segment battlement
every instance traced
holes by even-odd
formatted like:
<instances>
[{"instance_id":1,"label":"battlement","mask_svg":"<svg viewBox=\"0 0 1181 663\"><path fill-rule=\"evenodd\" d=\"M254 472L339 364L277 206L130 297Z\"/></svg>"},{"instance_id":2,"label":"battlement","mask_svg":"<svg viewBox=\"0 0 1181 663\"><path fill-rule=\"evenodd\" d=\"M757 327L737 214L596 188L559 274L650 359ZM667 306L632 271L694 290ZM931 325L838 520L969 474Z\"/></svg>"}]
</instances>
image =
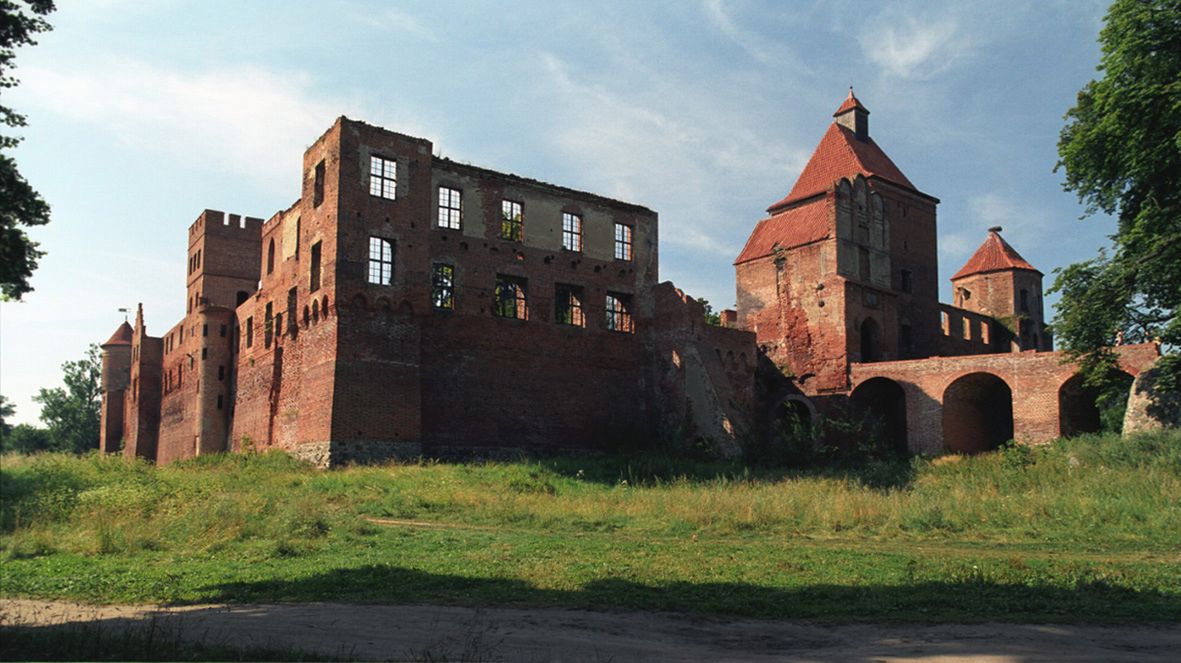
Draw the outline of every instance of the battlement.
<instances>
[{"instance_id":1,"label":"battlement","mask_svg":"<svg viewBox=\"0 0 1181 663\"><path fill-rule=\"evenodd\" d=\"M264 221L259 218L230 213L230 214L217 210L205 209L189 227L189 242L193 242L203 234L209 235L214 234L226 236L233 235L258 236Z\"/></svg>"}]
</instances>

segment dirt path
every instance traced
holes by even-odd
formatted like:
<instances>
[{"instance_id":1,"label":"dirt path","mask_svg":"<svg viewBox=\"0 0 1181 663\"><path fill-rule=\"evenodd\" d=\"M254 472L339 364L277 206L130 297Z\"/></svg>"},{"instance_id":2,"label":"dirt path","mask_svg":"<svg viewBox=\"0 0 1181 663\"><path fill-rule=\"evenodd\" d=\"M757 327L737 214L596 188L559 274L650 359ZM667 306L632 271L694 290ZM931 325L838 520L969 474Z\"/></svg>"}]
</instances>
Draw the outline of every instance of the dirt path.
<instances>
[{"instance_id":1,"label":"dirt path","mask_svg":"<svg viewBox=\"0 0 1181 663\"><path fill-rule=\"evenodd\" d=\"M71 603L0 599L0 625L45 626L86 623L115 628L142 627L147 623L217 644L295 649L362 660L659 661L918 661L1028 662L1035 661L1176 661L1181 655L1181 626L1122 627L1004 624L886 626L867 624L824 626L801 622L713 619L670 614L625 612L604 613L561 609L525 609L335 604L210 605L171 607L143 606L90 606Z\"/></svg>"}]
</instances>

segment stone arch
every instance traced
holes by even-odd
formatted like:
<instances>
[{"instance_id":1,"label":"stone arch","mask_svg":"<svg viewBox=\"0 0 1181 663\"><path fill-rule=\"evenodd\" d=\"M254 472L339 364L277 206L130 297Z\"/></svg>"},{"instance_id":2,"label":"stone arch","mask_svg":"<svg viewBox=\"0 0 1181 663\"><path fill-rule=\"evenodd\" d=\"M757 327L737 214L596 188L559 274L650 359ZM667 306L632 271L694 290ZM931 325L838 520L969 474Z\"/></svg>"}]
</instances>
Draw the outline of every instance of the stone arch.
<instances>
[{"instance_id":1,"label":"stone arch","mask_svg":"<svg viewBox=\"0 0 1181 663\"><path fill-rule=\"evenodd\" d=\"M857 410L868 415L881 424L882 433L886 443L895 451L901 454L908 451L906 396L904 389L894 380L883 377L873 377L859 384L851 393L851 398Z\"/></svg>"},{"instance_id":2,"label":"stone arch","mask_svg":"<svg viewBox=\"0 0 1181 663\"><path fill-rule=\"evenodd\" d=\"M1112 377L1115 384L1112 398L1102 399L1100 390L1085 383L1084 375L1074 374L1062 383L1058 389L1059 435L1063 437L1099 432L1105 429L1117 428L1122 422L1124 410L1126 406L1126 395L1129 391L1134 378L1129 374L1120 370L1114 370Z\"/></svg>"},{"instance_id":3,"label":"stone arch","mask_svg":"<svg viewBox=\"0 0 1181 663\"><path fill-rule=\"evenodd\" d=\"M864 363L881 361L882 357L881 348L881 329L877 322L871 317L867 316L862 322L859 327L860 351L859 357L860 361Z\"/></svg>"},{"instance_id":4,"label":"stone arch","mask_svg":"<svg viewBox=\"0 0 1181 663\"><path fill-rule=\"evenodd\" d=\"M788 433L797 432L803 432L810 436L816 419L815 407L806 397L796 394L789 394L776 404L773 414L773 424L779 431Z\"/></svg>"},{"instance_id":5,"label":"stone arch","mask_svg":"<svg viewBox=\"0 0 1181 663\"><path fill-rule=\"evenodd\" d=\"M949 384L943 394L942 428L944 448L952 452L973 454L993 450L1012 438L1014 429L1012 390L1004 380L992 373L976 372L961 376Z\"/></svg>"}]
</instances>

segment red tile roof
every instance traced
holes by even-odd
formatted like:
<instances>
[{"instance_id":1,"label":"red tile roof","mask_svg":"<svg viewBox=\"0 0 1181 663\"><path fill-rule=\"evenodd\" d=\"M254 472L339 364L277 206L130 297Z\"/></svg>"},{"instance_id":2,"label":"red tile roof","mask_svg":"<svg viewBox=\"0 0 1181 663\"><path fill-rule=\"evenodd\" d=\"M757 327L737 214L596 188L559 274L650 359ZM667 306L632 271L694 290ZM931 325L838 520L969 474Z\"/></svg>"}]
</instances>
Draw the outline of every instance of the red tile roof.
<instances>
[{"instance_id":1,"label":"red tile roof","mask_svg":"<svg viewBox=\"0 0 1181 663\"><path fill-rule=\"evenodd\" d=\"M857 140L851 130L834 122L824 135L806 166L788 195L768 208L768 213L773 213L790 204L828 190L839 178L852 178L859 174L867 176L874 175L912 190L917 190L914 186L872 139Z\"/></svg>"},{"instance_id":2,"label":"red tile roof","mask_svg":"<svg viewBox=\"0 0 1181 663\"><path fill-rule=\"evenodd\" d=\"M735 259L735 265L769 255L777 248L786 249L797 247L824 239L830 236L833 217L832 210L827 199L822 199L791 209L762 220L756 226L739 256Z\"/></svg>"},{"instance_id":3,"label":"red tile roof","mask_svg":"<svg viewBox=\"0 0 1181 663\"><path fill-rule=\"evenodd\" d=\"M833 115L835 117L853 109L858 108L863 111L868 115L869 111L854 95L852 87L850 87L848 96L838 109Z\"/></svg>"},{"instance_id":4,"label":"red tile roof","mask_svg":"<svg viewBox=\"0 0 1181 663\"><path fill-rule=\"evenodd\" d=\"M114 333L102 346L103 347L110 345L131 345L133 336L133 329L125 320L117 329Z\"/></svg>"},{"instance_id":5,"label":"red tile roof","mask_svg":"<svg viewBox=\"0 0 1181 663\"><path fill-rule=\"evenodd\" d=\"M1013 269L1021 269L1041 273L1028 262L1010 245L1002 238L997 230L990 230L987 238L967 262L956 274L950 278L954 281L974 274Z\"/></svg>"}]
</instances>

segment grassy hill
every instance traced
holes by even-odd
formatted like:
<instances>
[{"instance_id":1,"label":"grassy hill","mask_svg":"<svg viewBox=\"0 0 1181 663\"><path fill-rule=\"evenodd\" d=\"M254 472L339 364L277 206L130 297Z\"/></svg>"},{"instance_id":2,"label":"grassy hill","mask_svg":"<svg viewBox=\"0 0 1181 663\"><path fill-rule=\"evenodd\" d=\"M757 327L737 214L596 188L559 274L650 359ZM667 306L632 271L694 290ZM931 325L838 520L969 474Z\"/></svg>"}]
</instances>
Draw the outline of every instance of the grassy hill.
<instances>
[{"instance_id":1,"label":"grassy hill","mask_svg":"<svg viewBox=\"0 0 1181 663\"><path fill-rule=\"evenodd\" d=\"M1130 621L1181 620L1181 434L1174 432L1134 437L1082 437L1039 448L1013 447L989 455L876 463L849 470L773 470L648 456L594 456L486 464L411 463L317 471L282 454L210 456L162 468L105 456L3 456L0 475L0 594L102 602L330 601L568 606L598 609L643 609L761 617L837 620L965 620Z\"/></svg>"}]
</instances>

